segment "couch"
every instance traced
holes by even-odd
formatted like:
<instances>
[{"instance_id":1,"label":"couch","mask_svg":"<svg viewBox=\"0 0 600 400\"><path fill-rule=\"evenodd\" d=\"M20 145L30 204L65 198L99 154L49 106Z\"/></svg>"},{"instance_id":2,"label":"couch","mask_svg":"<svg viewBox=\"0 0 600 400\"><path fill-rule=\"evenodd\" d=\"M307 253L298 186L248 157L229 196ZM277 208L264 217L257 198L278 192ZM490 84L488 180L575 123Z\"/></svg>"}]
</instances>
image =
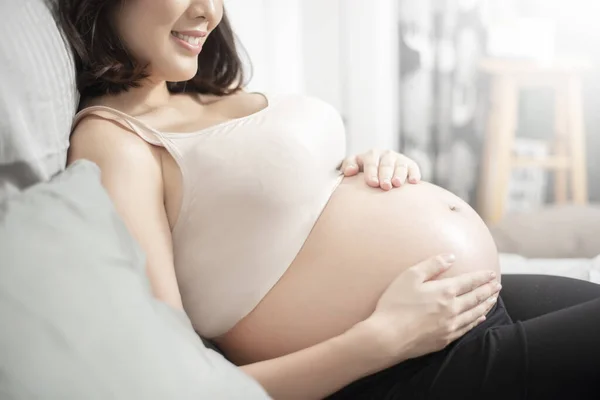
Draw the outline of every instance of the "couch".
<instances>
[{"instance_id":1,"label":"couch","mask_svg":"<svg viewBox=\"0 0 600 400\"><path fill-rule=\"evenodd\" d=\"M600 284L600 206L596 204L580 205L549 205L536 210L509 215L490 229L499 250L501 268L504 274L538 274L562 276L584 280Z\"/></svg>"}]
</instances>

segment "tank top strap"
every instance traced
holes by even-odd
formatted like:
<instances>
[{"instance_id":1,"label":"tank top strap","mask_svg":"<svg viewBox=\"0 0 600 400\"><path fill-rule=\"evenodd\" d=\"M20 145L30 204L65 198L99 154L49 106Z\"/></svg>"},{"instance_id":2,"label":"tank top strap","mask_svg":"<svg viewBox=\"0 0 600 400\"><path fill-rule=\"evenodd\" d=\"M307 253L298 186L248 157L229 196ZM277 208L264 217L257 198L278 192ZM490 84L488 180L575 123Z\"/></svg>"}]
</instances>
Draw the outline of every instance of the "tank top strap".
<instances>
[{"instance_id":1,"label":"tank top strap","mask_svg":"<svg viewBox=\"0 0 600 400\"><path fill-rule=\"evenodd\" d=\"M78 123L86 116L91 114L96 115L102 118L113 120L136 133L141 138L145 141L153 145L164 147L161 133L138 119L132 116L110 107L104 106L90 106L78 112L73 120L72 130L74 130Z\"/></svg>"}]
</instances>

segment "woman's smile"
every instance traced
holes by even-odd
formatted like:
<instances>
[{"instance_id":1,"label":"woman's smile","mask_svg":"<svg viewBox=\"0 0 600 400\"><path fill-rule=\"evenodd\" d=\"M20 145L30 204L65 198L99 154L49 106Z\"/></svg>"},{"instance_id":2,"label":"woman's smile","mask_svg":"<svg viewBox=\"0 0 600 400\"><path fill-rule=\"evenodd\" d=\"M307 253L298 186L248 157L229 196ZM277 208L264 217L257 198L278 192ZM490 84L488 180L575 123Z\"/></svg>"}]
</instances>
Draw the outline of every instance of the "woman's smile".
<instances>
[{"instance_id":1,"label":"woman's smile","mask_svg":"<svg viewBox=\"0 0 600 400\"><path fill-rule=\"evenodd\" d=\"M183 33L175 31L171 31L171 36L174 41L194 55L197 55L201 52L203 43L202 38L206 36L206 32L198 31L191 31Z\"/></svg>"}]
</instances>

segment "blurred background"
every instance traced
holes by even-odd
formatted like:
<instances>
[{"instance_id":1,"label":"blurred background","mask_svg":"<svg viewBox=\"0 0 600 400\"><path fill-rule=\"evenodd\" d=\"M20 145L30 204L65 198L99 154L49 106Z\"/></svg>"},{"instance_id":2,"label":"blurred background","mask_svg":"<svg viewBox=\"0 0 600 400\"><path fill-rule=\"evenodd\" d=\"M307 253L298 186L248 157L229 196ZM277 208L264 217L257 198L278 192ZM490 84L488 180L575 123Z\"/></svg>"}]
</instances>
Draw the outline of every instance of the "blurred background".
<instances>
[{"instance_id":1,"label":"blurred background","mask_svg":"<svg viewBox=\"0 0 600 400\"><path fill-rule=\"evenodd\" d=\"M592 0L228 0L226 4L234 27L254 66L254 74L249 86L252 90L300 92L319 97L336 106L346 121L348 133L348 151L353 153L373 147L391 148L404 152L419 162L426 178L452 191L473 205L487 220L495 222L509 213L532 210L549 203L586 203L600 200L600 117L595 110L600 102L600 23L600 2Z\"/></svg>"}]
</instances>

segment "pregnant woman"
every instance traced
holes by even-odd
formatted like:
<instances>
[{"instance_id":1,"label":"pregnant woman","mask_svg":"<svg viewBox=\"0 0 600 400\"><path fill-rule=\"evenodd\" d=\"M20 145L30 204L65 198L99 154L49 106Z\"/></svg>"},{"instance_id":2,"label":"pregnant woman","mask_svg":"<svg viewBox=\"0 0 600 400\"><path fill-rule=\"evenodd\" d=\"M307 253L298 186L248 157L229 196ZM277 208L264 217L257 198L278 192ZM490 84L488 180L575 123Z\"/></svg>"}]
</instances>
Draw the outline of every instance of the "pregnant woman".
<instances>
[{"instance_id":1,"label":"pregnant woman","mask_svg":"<svg viewBox=\"0 0 600 400\"><path fill-rule=\"evenodd\" d=\"M60 21L76 56L78 85L83 99L71 139L70 162L86 157L101 166L103 183L126 223L147 254L147 270L155 296L176 308L185 309L199 335L215 341L229 359L262 384L273 398L400 399L427 398L551 398L555 395L594 399L599 390L596 378L600 369L600 302L594 301L519 323L513 323L501 300L497 251L485 225L469 206L446 190L421 181L418 168L407 158L391 151L373 151L345 159L345 134L341 118L332 107L316 99L292 95L244 93L242 68L221 0L60 0Z\"/></svg>"}]
</instances>

